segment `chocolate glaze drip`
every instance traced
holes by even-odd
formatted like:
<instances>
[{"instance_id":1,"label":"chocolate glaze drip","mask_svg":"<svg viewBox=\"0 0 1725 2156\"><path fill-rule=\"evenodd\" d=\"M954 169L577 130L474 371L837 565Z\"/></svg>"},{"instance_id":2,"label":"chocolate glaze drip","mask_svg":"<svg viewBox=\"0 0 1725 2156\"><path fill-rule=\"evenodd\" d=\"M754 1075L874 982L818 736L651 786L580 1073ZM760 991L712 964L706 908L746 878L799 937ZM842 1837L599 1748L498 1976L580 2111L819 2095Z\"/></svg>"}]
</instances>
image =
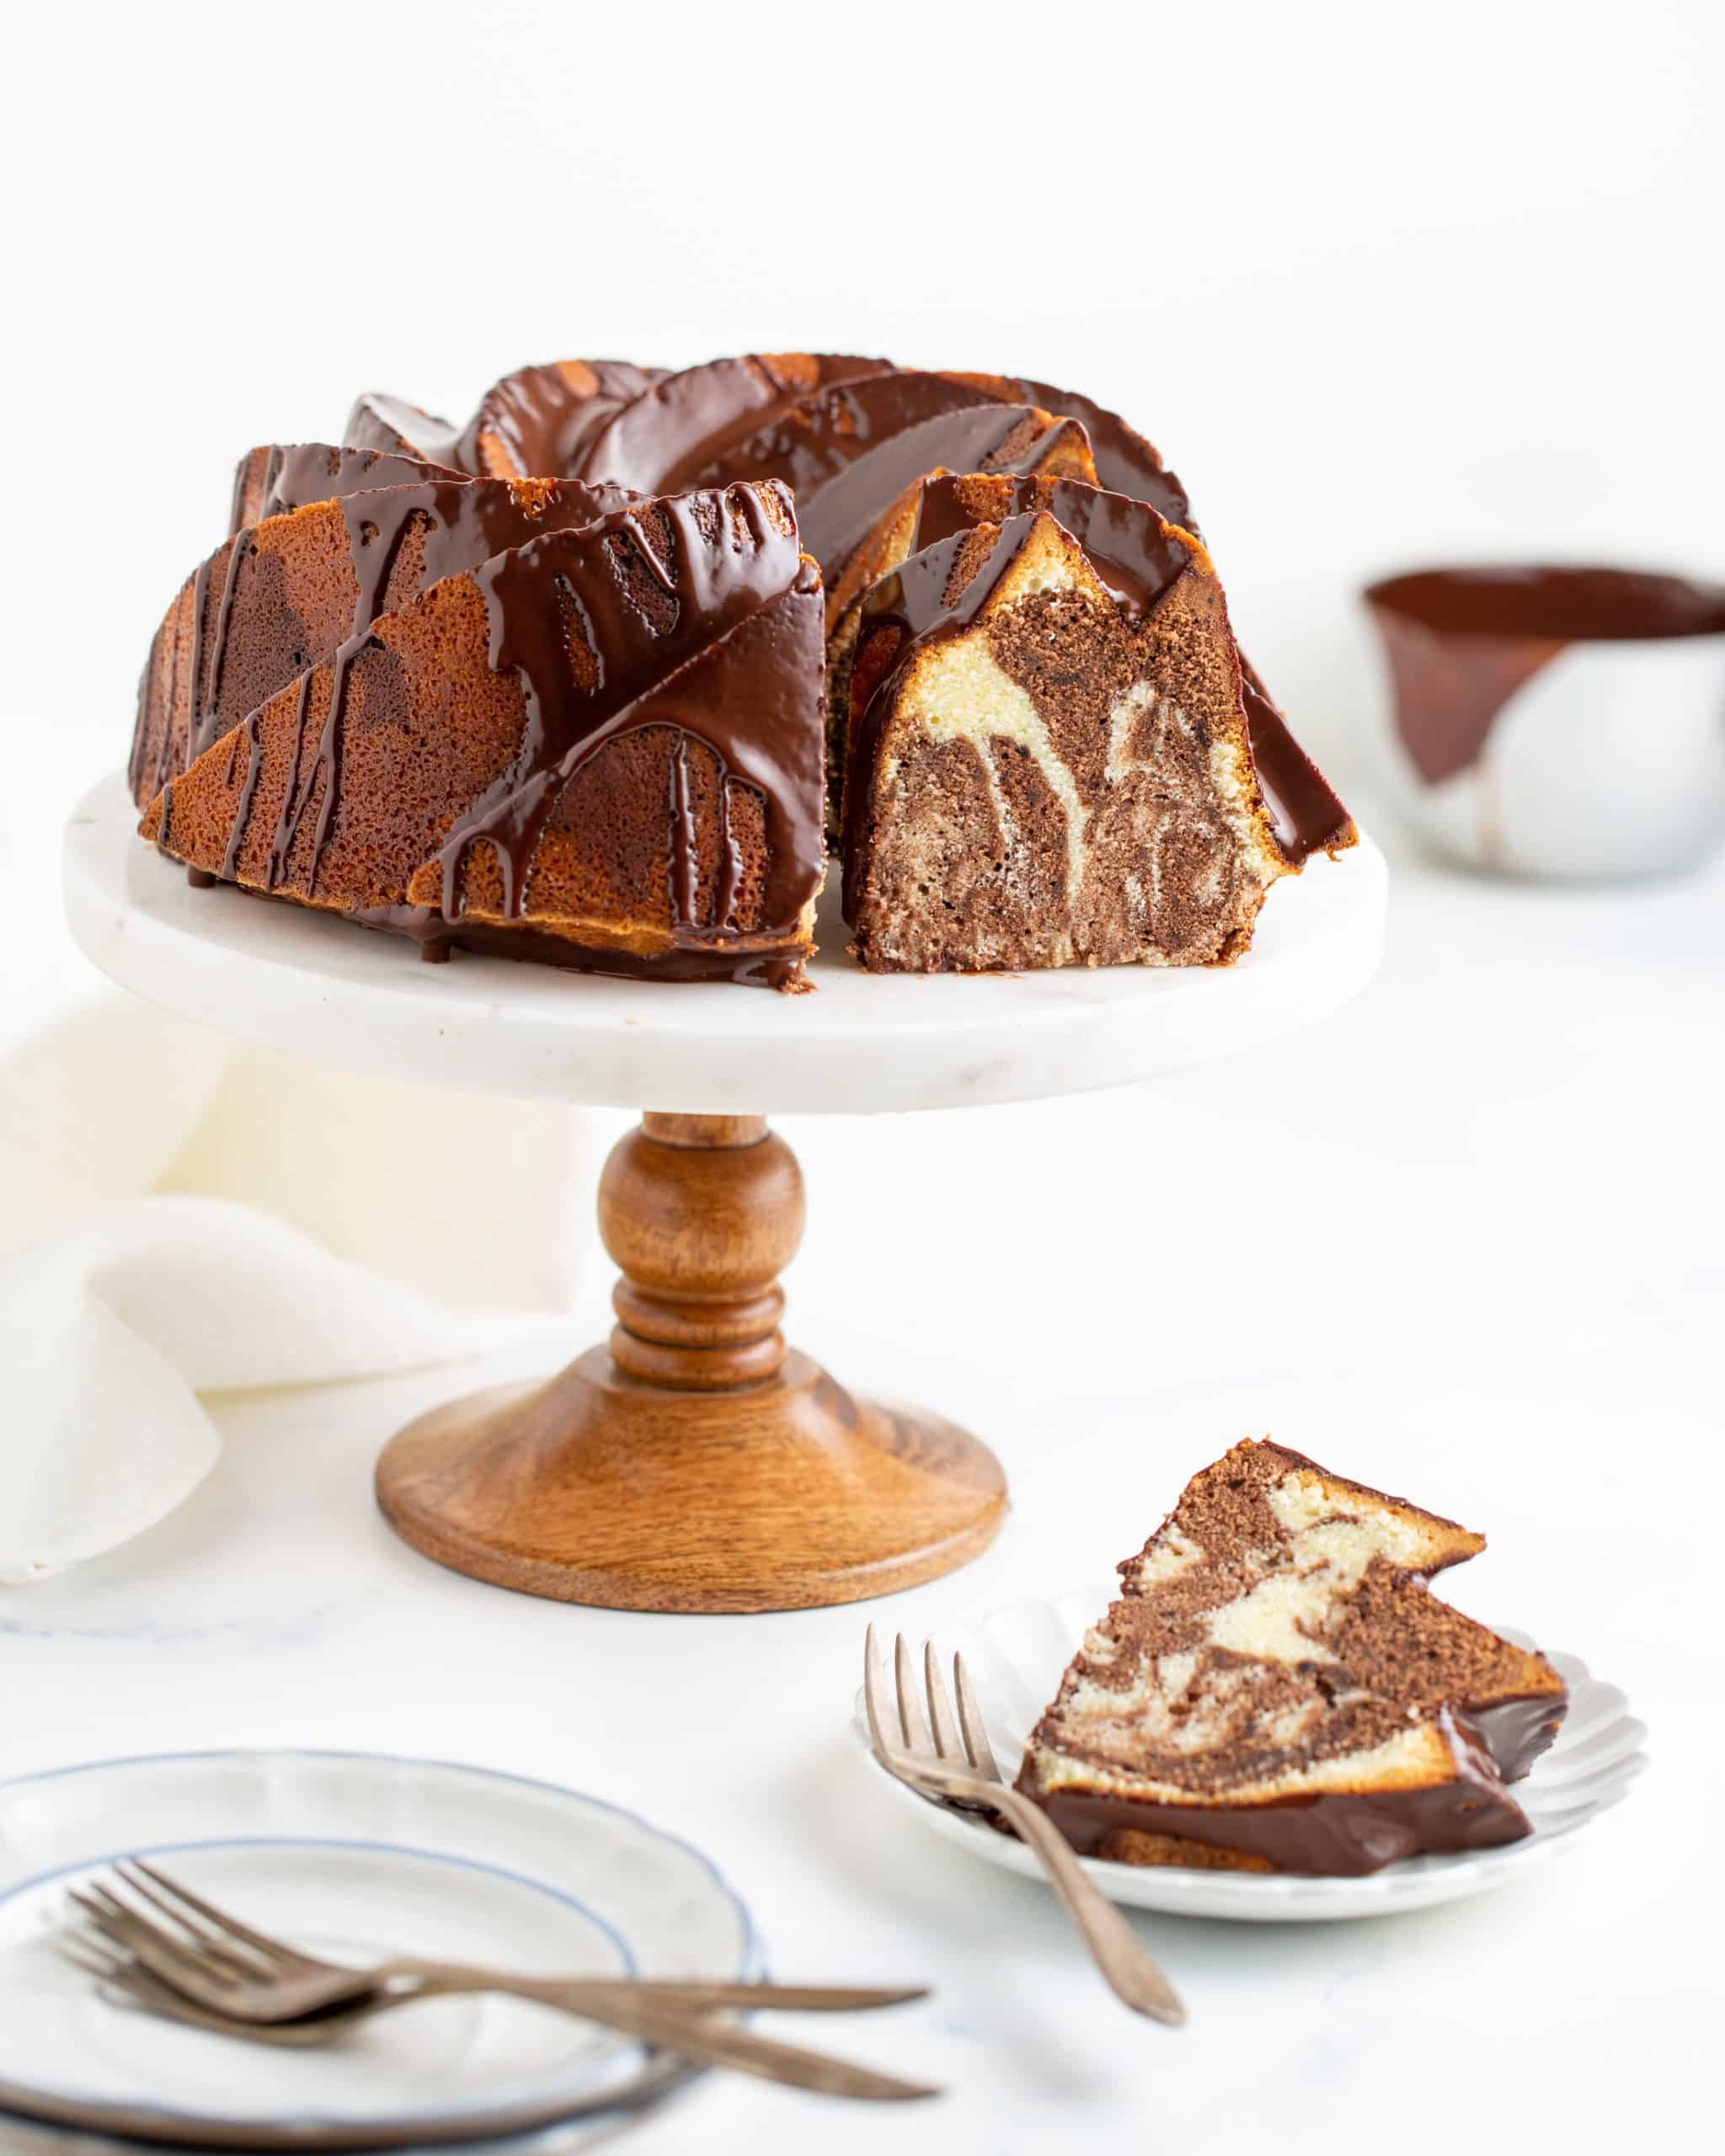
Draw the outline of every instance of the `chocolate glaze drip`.
<instances>
[{"instance_id":1,"label":"chocolate glaze drip","mask_svg":"<svg viewBox=\"0 0 1725 2156\"><path fill-rule=\"evenodd\" d=\"M1157 604L1174 580L1194 560L1195 549L1184 534L1140 501L1078 481L1017 477L1009 487L996 490L1002 500L1002 514L983 516L967 506L963 473L928 480L922 488L911 544L913 552L968 532L982 522L998 522L1046 510L1082 546L1097 575L1131 617L1140 618Z\"/></svg>"},{"instance_id":2,"label":"chocolate glaze drip","mask_svg":"<svg viewBox=\"0 0 1725 2156\"><path fill-rule=\"evenodd\" d=\"M1572 642L1649 640L1725 633L1725 586L1699 584L1678 577L1594 567L1432 569L1375 584L1365 595L1384 643L1391 674L1397 727L1415 769L1426 784L1437 785L1477 762L1499 713L1519 690Z\"/></svg>"},{"instance_id":3,"label":"chocolate glaze drip","mask_svg":"<svg viewBox=\"0 0 1725 2156\"><path fill-rule=\"evenodd\" d=\"M1183 486L1153 446L1117 414L1082 395L1031 379L961 373L953 379L987 387L1002 399L1037 406L1056 414L1081 420L1089 435L1098 477L1103 488L1148 503L1163 520L1197 536L1199 531Z\"/></svg>"},{"instance_id":4,"label":"chocolate glaze drip","mask_svg":"<svg viewBox=\"0 0 1725 2156\"><path fill-rule=\"evenodd\" d=\"M1523 1838L1531 1831L1525 1815L1503 1789L1497 1764L1466 1716L1445 1711L1438 1717L1456 1757L1456 1779L1433 1787L1363 1795L1327 1794L1229 1807L1156 1804L1121 1797L1066 1791L1044 1794L1020 1781L1080 1854L1096 1855L1110 1836L1124 1832L1172 1836L1263 1858L1279 1870L1322 1876L1360 1876L1418 1854L1489 1847Z\"/></svg>"},{"instance_id":5,"label":"chocolate glaze drip","mask_svg":"<svg viewBox=\"0 0 1725 2156\"><path fill-rule=\"evenodd\" d=\"M374 450L357 450L317 443L266 446L250 451L237 468L229 536L247 526L318 501L341 498L362 490L464 477L460 472L407 455Z\"/></svg>"},{"instance_id":6,"label":"chocolate glaze drip","mask_svg":"<svg viewBox=\"0 0 1725 2156\"><path fill-rule=\"evenodd\" d=\"M1505 1781L1520 1780L1554 1742L1568 1710L1568 1695L1566 1692L1499 1700L1487 1706L1469 1705L1465 1710L1466 1720L1484 1744Z\"/></svg>"},{"instance_id":7,"label":"chocolate glaze drip","mask_svg":"<svg viewBox=\"0 0 1725 2156\"><path fill-rule=\"evenodd\" d=\"M438 904L382 902L347 910L364 925L411 936L440 956L451 942L593 969L665 979L729 978L797 985L804 914L824 874L822 739L818 706L821 617L818 572L799 551L791 499L782 488L740 486L624 510L582 530L557 532L491 557L471 574L489 614L488 659L495 670L519 675L525 706L521 748L478 798L457 809L449 839L436 856ZM461 871L471 846L489 845L501 872L505 921L522 921L534 855L568 782L607 744L645 727L675 728L682 738L668 803L671 953L649 959L573 943L551 932L466 919ZM350 640L334 660L324 734L313 768L288 792L261 880L267 889L281 882L296 830L324 776L318 825L288 895L310 899L339 808L343 688L351 664L374 640L369 630ZM692 737L719 762L720 873L708 921L695 918L699 872L684 753ZM754 790L763 805L766 857L755 926L732 921L742 857L728 827L728 781ZM258 712L232 734L225 787L241 782L225 869L236 875L264 755ZM301 771L315 673L302 679L290 771ZM520 483L551 494L549 483Z\"/></svg>"},{"instance_id":8,"label":"chocolate glaze drip","mask_svg":"<svg viewBox=\"0 0 1725 2156\"><path fill-rule=\"evenodd\" d=\"M831 355L750 355L716 361L668 376L630 403L586 445L574 475L587 479L608 479L654 494L671 494L700 483L698 474L717 466L730 450L823 386L893 371L889 361ZM730 474L730 478L776 476L752 472Z\"/></svg>"},{"instance_id":9,"label":"chocolate glaze drip","mask_svg":"<svg viewBox=\"0 0 1725 2156\"><path fill-rule=\"evenodd\" d=\"M1027 414L1026 408L1002 407L981 391L933 373L895 372L832 384L801 399L701 467L696 484L724 484L743 478L777 478L797 494L804 543L830 580L846 554L904 489L933 466L888 455L911 430L919 437L928 422L974 410L984 415L972 436L978 456L996 447ZM863 483L847 488L841 501L829 506L825 500L847 478ZM1015 414L1005 425L999 424L1002 410ZM955 454L964 437L953 436Z\"/></svg>"},{"instance_id":10,"label":"chocolate glaze drip","mask_svg":"<svg viewBox=\"0 0 1725 2156\"><path fill-rule=\"evenodd\" d=\"M367 646L371 626L380 616L401 549L411 529L423 531L423 563L418 590L478 566L543 531L589 526L623 507L628 490L567 483L455 481L356 494L340 502L358 588L351 634L334 655L330 698L315 759L302 779L286 787L266 870L265 889L277 885L308 805L321 789L321 807L312 844L314 865L326 845L339 798L342 732L352 660ZM254 725L252 768L222 873L231 878L256 780L262 746ZM301 677L293 771L298 774L314 675L309 668ZM194 741L193 755L208 744Z\"/></svg>"},{"instance_id":11,"label":"chocolate glaze drip","mask_svg":"<svg viewBox=\"0 0 1725 2156\"><path fill-rule=\"evenodd\" d=\"M474 574L490 615L490 665L520 671L527 705L522 744L513 763L459 819L442 852L441 911L446 923L460 920L460 868L470 846L488 843L499 858L508 917L521 915L528 869L549 816L569 780L606 744L643 725L671 723L708 746L726 773L756 788L764 801L768 857L761 934L790 937L820 883L825 861L820 727L810 724L810 686L793 666L756 663L742 670L725 665L724 638L776 599L794 590L818 593L818 576L802 560L790 496L772 483L682 495L606 520L585 535L579 556L555 538L494 558ZM686 812L672 817L673 946L686 948L692 936L692 828ZM644 645L644 618L608 543L619 541L676 609L670 630ZM592 656L594 687L584 694L573 681L559 582ZM714 927L699 931L705 944L724 934L732 878L724 873ZM686 669L708 651L714 661L686 703ZM668 543L661 552L654 521L662 522ZM608 573L594 573L600 548Z\"/></svg>"},{"instance_id":12,"label":"chocolate glaze drip","mask_svg":"<svg viewBox=\"0 0 1725 2156\"><path fill-rule=\"evenodd\" d=\"M416 590L477 565L505 547L519 546L544 531L588 525L624 507L633 498L627 489L544 483L477 482L452 478L365 490L339 498L357 590L350 634L359 639L382 612L401 547L410 529L423 532L423 564ZM246 526L195 572L187 649L190 697L183 760L175 761L171 700L147 792L141 784L144 731L142 705L131 767L135 796L147 801L206 750L238 716L222 712L221 692L238 595L248 561L259 547L261 525ZM344 643L335 655L338 684L325 735L331 755L339 735L346 672L352 654ZM291 477L302 478L326 452L312 445ZM295 808L283 845L291 840L302 809Z\"/></svg>"},{"instance_id":13,"label":"chocolate glaze drip","mask_svg":"<svg viewBox=\"0 0 1725 2156\"><path fill-rule=\"evenodd\" d=\"M521 369L504 378L483 398L474 418L458 439L453 452L460 469L481 476L573 477L585 446L624 406L665 377L665 371L621 360L565 360Z\"/></svg>"},{"instance_id":14,"label":"chocolate glaze drip","mask_svg":"<svg viewBox=\"0 0 1725 2156\"><path fill-rule=\"evenodd\" d=\"M1260 788L1279 849L1290 865L1297 867L1316 852L1339 849L1354 844L1357 835L1353 819L1318 768L1295 739L1279 707L1274 702L1245 654L1240 651L1243 702L1249 738Z\"/></svg>"},{"instance_id":15,"label":"chocolate glaze drip","mask_svg":"<svg viewBox=\"0 0 1725 2156\"><path fill-rule=\"evenodd\" d=\"M948 413L909 428L883 442L823 487L803 509L805 543L820 561L830 583L891 506L924 475L940 467L966 472L1016 472L1029 468L1043 455L1056 427L1073 428L1077 423L1051 420L1049 414L1025 406L990 404Z\"/></svg>"},{"instance_id":16,"label":"chocolate glaze drip","mask_svg":"<svg viewBox=\"0 0 1725 2156\"><path fill-rule=\"evenodd\" d=\"M1353 819L1316 766L1300 747L1244 654L1240 654L1247 730L1264 802L1279 851L1292 866L1317 851L1353 842ZM1177 520L1162 515L1160 535L1135 500L1076 481L1038 482L1023 481L1012 496L1012 512L1044 505L1084 547L1102 580L1126 590L1147 579L1160 595L1167 565L1175 560L1178 543L1167 531ZM913 547L925 546L984 520L967 506L959 480L944 477L925 484Z\"/></svg>"}]
</instances>

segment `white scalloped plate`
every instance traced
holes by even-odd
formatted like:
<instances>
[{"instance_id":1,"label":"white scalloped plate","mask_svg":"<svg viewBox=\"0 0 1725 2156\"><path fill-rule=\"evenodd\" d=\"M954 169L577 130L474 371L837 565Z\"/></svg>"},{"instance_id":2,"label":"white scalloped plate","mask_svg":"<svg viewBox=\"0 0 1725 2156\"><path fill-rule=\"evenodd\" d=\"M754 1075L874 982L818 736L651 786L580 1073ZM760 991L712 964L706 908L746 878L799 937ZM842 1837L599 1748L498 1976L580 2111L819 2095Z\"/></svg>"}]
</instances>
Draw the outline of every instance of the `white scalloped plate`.
<instances>
[{"instance_id":1,"label":"white scalloped plate","mask_svg":"<svg viewBox=\"0 0 1725 2156\"><path fill-rule=\"evenodd\" d=\"M1556 1743L1514 1790L1535 1831L1519 1842L1480 1852L1413 1858L1361 1878L1217 1872L1087 1860L1084 1869L1118 1903L1172 1913L1255 1922L1317 1921L1381 1915L1423 1908L1487 1891L1573 1847L1580 1829L1619 1800L1647 1764L1644 1726L1630 1716L1622 1690L1594 1679L1578 1657L1546 1651L1570 1689L1570 1710ZM954 1649L964 1654L996 1757L1005 1772L1014 1772L1030 1730L1053 1695L1088 1625L1114 1595L1113 1580L1087 1590L1009 1605L937 1637L936 1646L948 1668ZM889 1787L929 1826L980 1857L1027 1876L1042 1879L1041 1868L1026 1847L986 1822L934 1804L888 1777ZM860 1693L852 1709L852 1735L877 1773ZM1503 1637L1531 1646L1525 1636L1503 1627Z\"/></svg>"}]
</instances>

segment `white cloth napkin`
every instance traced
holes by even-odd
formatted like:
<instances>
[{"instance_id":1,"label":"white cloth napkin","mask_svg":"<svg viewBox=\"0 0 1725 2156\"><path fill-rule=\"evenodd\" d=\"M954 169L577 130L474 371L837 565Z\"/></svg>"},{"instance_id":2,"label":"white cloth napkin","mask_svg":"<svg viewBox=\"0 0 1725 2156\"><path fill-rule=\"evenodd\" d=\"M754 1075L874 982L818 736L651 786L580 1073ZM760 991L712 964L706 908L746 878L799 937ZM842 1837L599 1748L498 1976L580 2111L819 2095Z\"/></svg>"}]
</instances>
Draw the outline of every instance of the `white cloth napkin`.
<instances>
[{"instance_id":1,"label":"white cloth napkin","mask_svg":"<svg viewBox=\"0 0 1725 2156\"><path fill-rule=\"evenodd\" d=\"M57 916L59 815L43 813L41 786L26 816L0 805L0 910L29 928L6 959L0 1101L0 1582L24 1582L115 1546L179 1505L209 1470L221 1444L200 1393L350 1379L483 1352L526 1332L551 1333L569 1303L583 1229L576 1180L581 1122L575 1110L409 1087L239 1046L105 987L72 947ZM37 737L44 757L70 771L51 792L69 805L86 773Z\"/></svg>"}]
</instances>

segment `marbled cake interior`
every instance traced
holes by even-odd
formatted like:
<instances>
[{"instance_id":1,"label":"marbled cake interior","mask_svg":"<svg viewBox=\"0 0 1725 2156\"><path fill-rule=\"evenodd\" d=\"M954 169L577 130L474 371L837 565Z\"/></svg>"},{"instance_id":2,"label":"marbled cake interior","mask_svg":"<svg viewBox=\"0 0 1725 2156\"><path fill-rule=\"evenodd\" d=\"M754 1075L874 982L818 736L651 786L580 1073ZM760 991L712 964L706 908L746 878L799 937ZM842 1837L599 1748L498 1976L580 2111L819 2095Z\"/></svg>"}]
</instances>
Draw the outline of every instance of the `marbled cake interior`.
<instances>
[{"instance_id":1,"label":"marbled cake interior","mask_svg":"<svg viewBox=\"0 0 1725 2156\"><path fill-rule=\"evenodd\" d=\"M1019 1785L1044 1799L1119 1800L1122 1828L1144 1826L1131 1807L1193 1807L1209 1812L1212 1841L1216 1812L1345 1794L1350 1798L1469 1783L1455 1807L1457 1822L1496 1808L1503 1824L1519 1817L1501 1788L1556 1731L1564 1688L1547 1664L1438 1599L1425 1586L1426 1575L1477 1552L1482 1539L1445 1519L1325 1472L1299 1455L1268 1444L1244 1444L1192 1481L1169 1519L1139 1556L1122 1565L1122 1594L1086 1639L1031 1741ZM1551 1710L1500 1718L1493 1711L1531 1700Z\"/></svg>"}]
</instances>

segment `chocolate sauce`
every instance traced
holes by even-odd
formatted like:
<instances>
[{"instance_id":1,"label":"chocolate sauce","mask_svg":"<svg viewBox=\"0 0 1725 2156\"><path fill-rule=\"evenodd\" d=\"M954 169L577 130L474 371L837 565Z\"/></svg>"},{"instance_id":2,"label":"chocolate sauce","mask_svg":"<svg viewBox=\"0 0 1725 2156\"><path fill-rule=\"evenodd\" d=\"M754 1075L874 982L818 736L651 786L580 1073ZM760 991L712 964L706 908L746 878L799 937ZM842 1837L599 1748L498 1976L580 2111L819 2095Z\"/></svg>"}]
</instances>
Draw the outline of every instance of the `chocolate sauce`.
<instances>
[{"instance_id":1,"label":"chocolate sauce","mask_svg":"<svg viewBox=\"0 0 1725 2156\"><path fill-rule=\"evenodd\" d=\"M932 467L893 460L890 472L883 461L889 444L932 420L973 409L997 415L1004 408L982 391L933 373L894 372L827 386L778 412L765 424L701 465L692 483L722 484L748 478L775 478L792 488L797 498L804 542L830 579L841 557L907 486ZM867 461L869 477L859 496L821 517L815 504L861 461ZM1012 427L998 428L986 417L975 438L983 447L998 446Z\"/></svg>"},{"instance_id":2,"label":"chocolate sauce","mask_svg":"<svg viewBox=\"0 0 1725 2156\"><path fill-rule=\"evenodd\" d=\"M1163 1805L1107 1795L1060 1791L1044 1795L1020 1781L1081 1855L1095 1855L1113 1834L1133 1832L1178 1838L1264 1859L1278 1870L1322 1876L1361 1876L1418 1854L1486 1848L1524 1838L1531 1830L1525 1815L1503 1789L1497 1765L1466 1717L1445 1712L1437 1718L1450 1742L1457 1769L1454 1780L1427 1788L1390 1790L1368 1795L1333 1793L1230 1806Z\"/></svg>"},{"instance_id":3,"label":"chocolate sauce","mask_svg":"<svg viewBox=\"0 0 1725 2156\"><path fill-rule=\"evenodd\" d=\"M843 355L749 355L715 361L668 376L627 406L584 447L574 475L586 479L607 479L654 494L671 494L700 483L698 478L740 443L824 386L894 371L888 361ZM729 477L772 477L752 472Z\"/></svg>"},{"instance_id":4,"label":"chocolate sauce","mask_svg":"<svg viewBox=\"0 0 1725 2156\"><path fill-rule=\"evenodd\" d=\"M474 481L451 478L355 492L336 498L346 529L356 595L349 633L363 647L364 633L384 610L400 551L410 530L424 535L418 583L393 595L397 603L441 579L473 568L505 547L521 545L546 531L584 526L619 510L634 498L625 488L584 487L574 483ZM171 702L158 746L153 782L140 805L153 797L174 770L186 768L232 725L238 715L223 710L221 692L236 604L246 564L260 543L261 526L247 526L195 574L192 592L189 670L191 690L183 761L175 761ZM334 655L338 677L327 731L339 736L346 672L353 651L344 643ZM304 454L307 472L325 453L316 446ZM284 847L297 828L297 806L283 835ZM211 609L210 593L219 565L219 595Z\"/></svg>"},{"instance_id":5,"label":"chocolate sauce","mask_svg":"<svg viewBox=\"0 0 1725 2156\"><path fill-rule=\"evenodd\" d=\"M681 734L667 816L670 835L671 954L638 963L651 976L766 978L792 985L803 915L824 875L822 737L819 718L822 617L818 574L801 554L790 498L781 488L741 486L621 510L577 531L554 531L526 546L493 552L470 574L487 606L490 666L519 674L526 709L520 750L483 793L457 811L441 862L440 903L360 908L366 925L493 948L494 928L463 919L461 869L471 846L489 844L499 864L505 921L523 919L529 871L547 821L569 780L609 742L644 727L672 727ZM338 817L342 778L341 716L350 667L374 639L369 627L346 643L328 669L328 701L315 762L286 788L262 881L267 889L281 883L294 839L312 798L322 795L309 859L290 895L315 896L319 862ZM720 869L708 921L697 921L696 826L689 802L686 743L697 739L719 761ZM753 790L763 805L766 857L757 927L744 930L731 922L742 858L729 826L728 778ZM239 779L238 755L248 757L223 871L235 877L264 756L258 712L232 734L227 786ZM301 773L314 685L323 669L302 675L289 773ZM579 952L546 935L563 963L617 973L633 970L628 953ZM387 582L388 536L379 526L367 543L377 551L374 591ZM537 482L494 490L551 496L584 492ZM570 622L587 649L579 682L571 667ZM366 525L376 496L353 498L351 515ZM637 580L644 576L660 597L644 610Z\"/></svg>"},{"instance_id":6,"label":"chocolate sauce","mask_svg":"<svg viewBox=\"0 0 1725 2156\"><path fill-rule=\"evenodd\" d=\"M251 450L237 467L229 536L245 527L312 503L344 497L361 490L465 477L462 472L403 454L315 443L268 446Z\"/></svg>"},{"instance_id":7,"label":"chocolate sauce","mask_svg":"<svg viewBox=\"0 0 1725 2156\"><path fill-rule=\"evenodd\" d=\"M727 664L726 640L773 600L795 591L818 600L819 579L802 563L793 505L785 490L770 483L679 496L608 519L582 535L577 549L557 537L493 558L474 574L490 615L490 665L519 671L527 705L521 747L510 766L460 817L441 854L443 919L458 921L460 867L470 846L489 843L502 871L505 916L521 916L528 870L547 821L569 780L606 744L644 724L674 724L713 751L725 773L755 788L764 802L767 854L763 932L787 938L819 887L825 862L820 728L814 723L819 645L811 670L791 664L794 622L772 623L787 649L760 653L750 664ZM653 637L621 575L600 569L600 554L620 540L676 609L670 630ZM693 885L692 827L686 815L673 815L673 945L684 947L695 930L686 899ZM592 692L574 690L555 582L561 581L596 664ZM701 939L724 939L730 893L722 889L725 905ZM654 521L667 527L669 547L660 552ZM691 662L704 655L710 662L696 682Z\"/></svg>"},{"instance_id":8,"label":"chocolate sauce","mask_svg":"<svg viewBox=\"0 0 1725 2156\"><path fill-rule=\"evenodd\" d=\"M452 451L460 468L476 476L572 478L586 446L623 407L665 377L665 370L603 360L565 361L523 368L505 377L489 392Z\"/></svg>"},{"instance_id":9,"label":"chocolate sauce","mask_svg":"<svg viewBox=\"0 0 1725 2156\"><path fill-rule=\"evenodd\" d=\"M1024 470L1043 456L1055 427L1074 428L1077 422L1054 422L1035 408L990 403L955 410L907 428L873 448L806 499L798 497L805 544L820 563L829 584L892 505L925 474L941 467L967 472Z\"/></svg>"},{"instance_id":10,"label":"chocolate sauce","mask_svg":"<svg viewBox=\"0 0 1725 2156\"><path fill-rule=\"evenodd\" d=\"M365 392L355 403L344 429L341 443L347 447L402 454L457 470L455 454L461 434L451 424L401 399L379 392Z\"/></svg>"},{"instance_id":11,"label":"chocolate sauce","mask_svg":"<svg viewBox=\"0 0 1725 2156\"><path fill-rule=\"evenodd\" d=\"M1469 1705L1465 1711L1467 1723L1478 1734L1506 1782L1524 1779L1534 1764L1553 1743L1568 1710L1568 1694L1563 1692L1500 1700L1485 1707Z\"/></svg>"},{"instance_id":12,"label":"chocolate sauce","mask_svg":"<svg viewBox=\"0 0 1725 2156\"><path fill-rule=\"evenodd\" d=\"M1163 520L1197 536L1199 531L1184 487L1151 445L1119 415L1083 395L1030 379L962 373L953 378L991 387L992 393L1007 400L1038 406L1058 415L1079 419L1088 433L1100 483L1107 489L1148 503Z\"/></svg>"},{"instance_id":13,"label":"chocolate sauce","mask_svg":"<svg viewBox=\"0 0 1725 2156\"><path fill-rule=\"evenodd\" d=\"M1677 577L1596 567L1436 568L1380 581L1365 594L1383 642L1391 674L1397 728L1415 769L1424 782L1435 786L1477 762L1498 715L1514 694L1572 643L1656 640L1725 633L1725 586L1701 584Z\"/></svg>"}]
</instances>

